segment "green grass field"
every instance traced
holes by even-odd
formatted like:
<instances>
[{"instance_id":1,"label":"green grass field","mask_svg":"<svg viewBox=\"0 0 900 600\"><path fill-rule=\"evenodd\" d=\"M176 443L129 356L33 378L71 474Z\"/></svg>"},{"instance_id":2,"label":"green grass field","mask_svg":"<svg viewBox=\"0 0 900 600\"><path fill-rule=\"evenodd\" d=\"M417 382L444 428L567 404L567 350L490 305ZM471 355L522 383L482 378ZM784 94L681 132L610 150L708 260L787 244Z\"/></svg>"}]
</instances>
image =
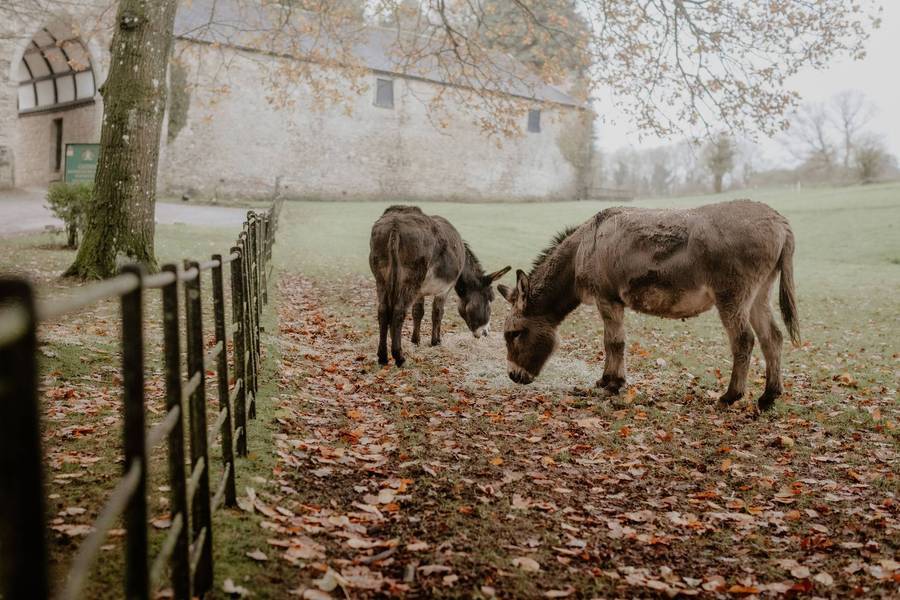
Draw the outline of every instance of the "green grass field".
<instances>
[{"instance_id":1,"label":"green grass field","mask_svg":"<svg viewBox=\"0 0 900 600\"><path fill-rule=\"evenodd\" d=\"M747 400L726 411L715 405L731 367L723 332L714 311L685 322L627 315L629 389L616 401L572 392L592 385L602 369L602 326L593 307L581 307L561 328L563 344L535 385L523 387L508 381L501 335L474 341L456 314L454 298L448 305L443 346L413 348L406 336L409 369L379 368L375 363L374 289L367 263L369 231L385 204L292 202L285 204L276 249L278 322L266 322L269 378L252 439L252 456L238 465L241 493L251 486L268 510L263 516L227 510L217 519L217 588L229 577L261 599L320 593L332 583L331 596L372 597L629 597L681 593L714 596L813 591L820 597L889 597L900 579L897 506L900 435L900 184L835 189L785 190L634 202L638 206L688 206L745 196L768 203L788 217L797 237L795 266L804 347L784 350L786 395L769 414L757 418ZM118 471L117 306L108 304L41 330L45 424L52 517L63 525L90 523ZM490 271L508 264L524 270L555 233L612 204L581 202L544 204L422 204L424 211L450 219ZM29 274L43 294L61 293L74 284L56 278L74 256L58 247L61 236L42 234L0 239L0 270ZM226 250L236 231L170 225L157 230L160 263ZM115 538L95 574L90 597L119 597L119 538ZM63 568L80 539L55 531L51 535L54 565ZM161 479L151 484L152 517L167 513ZM756 348L749 394L761 392L762 361ZM494 307L497 330L508 308L499 298ZM262 564L245 555L258 548L269 557ZM159 401L160 387L151 383L151 402ZM75 516L64 513L70 506L87 510ZM150 362L152 381L159 377L158 364ZM164 532L151 530L157 545Z\"/></svg>"},{"instance_id":2,"label":"green grass field","mask_svg":"<svg viewBox=\"0 0 900 600\"><path fill-rule=\"evenodd\" d=\"M791 191L743 191L737 194L637 201L632 205L651 207L684 207L744 197L765 202L789 218L797 239L795 262L801 307L808 320L815 319L822 306L837 303L848 308L842 323L857 325L883 315L885 330L897 327L897 313L880 315L900 296L900 183L879 186ZM600 210L615 204L596 202L538 204L470 204L424 203L424 211L448 218L466 239L489 271L506 264L525 269L556 232L569 225L581 223ZM285 267L318 275L369 274L367 259L370 226L387 205L375 203L290 203L286 207L279 253ZM838 318L831 310L821 318Z\"/></svg>"}]
</instances>

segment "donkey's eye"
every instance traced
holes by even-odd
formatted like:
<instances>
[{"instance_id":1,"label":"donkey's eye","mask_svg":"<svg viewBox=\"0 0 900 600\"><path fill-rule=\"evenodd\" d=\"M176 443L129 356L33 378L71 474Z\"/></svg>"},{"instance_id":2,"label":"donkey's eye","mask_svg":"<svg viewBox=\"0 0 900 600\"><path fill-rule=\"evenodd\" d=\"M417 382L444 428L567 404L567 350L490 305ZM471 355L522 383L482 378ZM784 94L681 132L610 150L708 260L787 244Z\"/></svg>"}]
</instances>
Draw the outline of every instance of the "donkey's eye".
<instances>
[{"instance_id":1,"label":"donkey's eye","mask_svg":"<svg viewBox=\"0 0 900 600\"><path fill-rule=\"evenodd\" d=\"M510 342L514 340L522 334L524 330L515 330L511 331L507 331L503 334L507 342Z\"/></svg>"}]
</instances>

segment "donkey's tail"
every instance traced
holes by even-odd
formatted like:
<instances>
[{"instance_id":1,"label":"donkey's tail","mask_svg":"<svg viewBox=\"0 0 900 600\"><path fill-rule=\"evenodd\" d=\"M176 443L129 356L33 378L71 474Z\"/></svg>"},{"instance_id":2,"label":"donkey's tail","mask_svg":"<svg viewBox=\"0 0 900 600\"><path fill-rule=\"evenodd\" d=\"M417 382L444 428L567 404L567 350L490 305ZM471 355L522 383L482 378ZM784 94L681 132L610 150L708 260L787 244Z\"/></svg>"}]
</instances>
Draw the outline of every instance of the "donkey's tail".
<instances>
[{"instance_id":1,"label":"donkey's tail","mask_svg":"<svg viewBox=\"0 0 900 600\"><path fill-rule=\"evenodd\" d=\"M793 275L793 256L795 245L794 237L792 231L788 229L786 237L779 260L780 276L779 304L783 320L790 336L792 342L795 346L799 346L801 342L794 280Z\"/></svg>"},{"instance_id":2,"label":"donkey's tail","mask_svg":"<svg viewBox=\"0 0 900 600\"><path fill-rule=\"evenodd\" d=\"M390 309L393 312L395 306L399 304L401 289L401 268L399 251L400 237L399 231L395 228L392 228L388 237L388 292L387 296Z\"/></svg>"}]
</instances>

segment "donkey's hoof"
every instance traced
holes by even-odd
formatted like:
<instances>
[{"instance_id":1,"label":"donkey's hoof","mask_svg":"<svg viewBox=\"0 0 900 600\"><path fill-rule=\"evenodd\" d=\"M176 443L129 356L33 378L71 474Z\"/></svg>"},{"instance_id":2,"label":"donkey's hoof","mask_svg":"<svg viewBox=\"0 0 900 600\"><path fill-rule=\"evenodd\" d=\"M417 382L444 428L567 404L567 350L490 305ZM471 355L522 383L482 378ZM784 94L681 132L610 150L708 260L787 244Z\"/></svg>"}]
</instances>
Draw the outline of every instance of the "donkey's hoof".
<instances>
[{"instance_id":1,"label":"donkey's hoof","mask_svg":"<svg viewBox=\"0 0 900 600\"><path fill-rule=\"evenodd\" d=\"M617 395L626 382L625 378L605 375L600 379L594 385L610 395Z\"/></svg>"},{"instance_id":2,"label":"donkey's hoof","mask_svg":"<svg viewBox=\"0 0 900 600\"><path fill-rule=\"evenodd\" d=\"M758 409L761 411L766 411L771 409L774 405L775 400L780 396L780 392L765 390L763 394L758 398L757 403Z\"/></svg>"},{"instance_id":3,"label":"donkey's hoof","mask_svg":"<svg viewBox=\"0 0 900 600\"><path fill-rule=\"evenodd\" d=\"M403 367L406 361L405 357L401 356L397 357L395 357L395 364L398 368Z\"/></svg>"},{"instance_id":4,"label":"donkey's hoof","mask_svg":"<svg viewBox=\"0 0 900 600\"><path fill-rule=\"evenodd\" d=\"M430 345L433 347L440 346L441 344L441 339L439 338L432 338Z\"/></svg>"},{"instance_id":5,"label":"donkey's hoof","mask_svg":"<svg viewBox=\"0 0 900 600\"><path fill-rule=\"evenodd\" d=\"M379 364L383 366L388 364L388 357L386 353L384 354L379 353L377 359Z\"/></svg>"},{"instance_id":6,"label":"donkey's hoof","mask_svg":"<svg viewBox=\"0 0 900 600\"><path fill-rule=\"evenodd\" d=\"M719 398L719 403L723 405L728 406L732 405L743 397L743 393L739 393L728 391Z\"/></svg>"},{"instance_id":7,"label":"donkey's hoof","mask_svg":"<svg viewBox=\"0 0 900 600\"><path fill-rule=\"evenodd\" d=\"M420 337L418 336L413 336L411 339L411 343L417 346L421 345L420 344Z\"/></svg>"}]
</instances>

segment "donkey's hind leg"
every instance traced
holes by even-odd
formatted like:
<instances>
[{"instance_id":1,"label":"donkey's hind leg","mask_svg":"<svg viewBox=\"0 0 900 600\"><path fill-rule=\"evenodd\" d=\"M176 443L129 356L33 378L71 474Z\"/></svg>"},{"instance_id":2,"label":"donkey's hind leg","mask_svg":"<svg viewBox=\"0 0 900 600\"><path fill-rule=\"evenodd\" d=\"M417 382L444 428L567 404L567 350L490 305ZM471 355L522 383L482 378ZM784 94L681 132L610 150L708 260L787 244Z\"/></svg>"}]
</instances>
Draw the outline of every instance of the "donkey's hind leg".
<instances>
[{"instance_id":1,"label":"donkey's hind leg","mask_svg":"<svg viewBox=\"0 0 900 600\"><path fill-rule=\"evenodd\" d=\"M424 302L424 297L419 297L412 306L413 330L411 340L414 345L419 345L420 341L420 335L421 323L425 313Z\"/></svg>"},{"instance_id":2,"label":"donkey's hind leg","mask_svg":"<svg viewBox=\"0 0 900 600\"><path fill-rule=\"evenodd\" d=\"M391 320L391 312L386 294L382 293L381 285L379 286L378 295L378 310L379 338L377 354L379 364L384 365L388 364L387 339L388 331Z\"/></svg>"},{"instance_id":3,"label":"donkey's hind leg","mask_svg":"<svg viewBox=\"0 0 900 600\"><path fill-rule=\"evenodd\" d=\"M769 298L773 278L760 289L751 308L750 317L751 323L764 355L766 366L766 383L764 393L757 399L757 404L760 410L766 410L771 408L776 398L781 395L783 390L780 365L783 336L778 328L773 316Z\"/></svg>"},{"instance_id":4,"label":"donkey's hind leg","mask_svg":"<svg viewBox=\"0 0 900 600\"><path fill-rule=\"evenodd\" d=\"M721 320L728 336L733 359L731 376L728 388L720 398L720 402L726 405L730 405L744 397L751 355L754 344L754 337L749 318L750 307L748 301L736 302L730 297L725 300L718 298L717 306Z\"/></svg>"},{"instance_id":5,"label":"donkey's hind leg","mask_svg":"<svg viewBox=\"0 0 900 600\"><path fill-rule=\"evenodd\" d=\"M447 294L433 297L432 306L432 323L431 346L437 346L441 344L441 324L444 313L444 308L447 296Z\"/></svg>"},{"instance_id":6,"label":"donkey's hind leg","mask_svg":"<svg viewBox=\"0 0 900 600\"><path fill-rule=\"evenodd\" d=\"M391 319L391 352L397 367L402 367L405 362L405 357L402 350L402 328L408 311L414 297L411 293L405 292L400 294L393 307L393 313ZM404 289L410 289L410 286L404 285Z\"/></svg>"}]
</instances>

